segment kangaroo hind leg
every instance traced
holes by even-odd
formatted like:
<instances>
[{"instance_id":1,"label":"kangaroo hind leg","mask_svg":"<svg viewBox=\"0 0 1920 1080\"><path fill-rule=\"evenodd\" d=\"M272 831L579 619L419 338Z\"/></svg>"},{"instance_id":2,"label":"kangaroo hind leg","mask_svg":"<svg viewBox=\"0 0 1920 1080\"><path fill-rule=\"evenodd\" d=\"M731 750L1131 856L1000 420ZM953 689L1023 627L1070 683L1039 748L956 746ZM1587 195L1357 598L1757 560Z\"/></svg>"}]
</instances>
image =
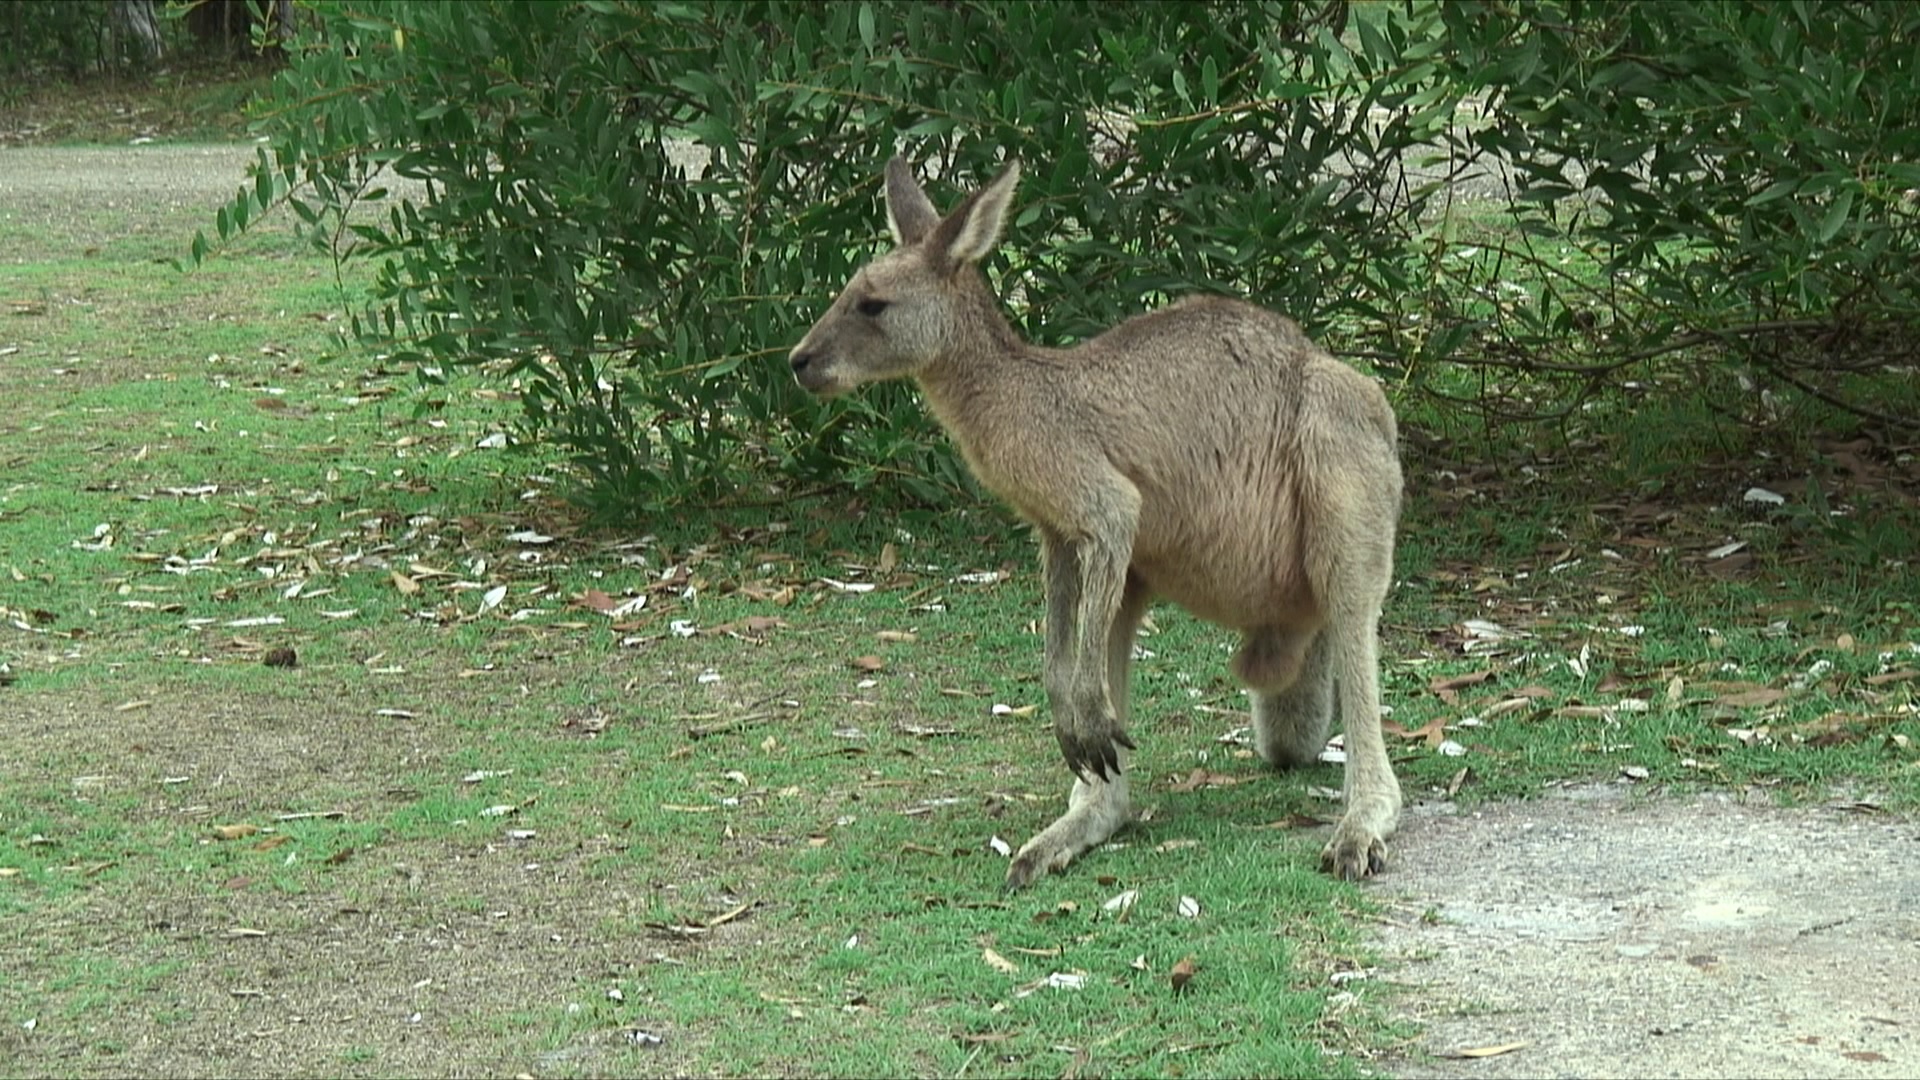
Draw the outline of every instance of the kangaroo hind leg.
<instances>
[{"instance_id":1,"label":"kangaroo hind leg","mask_svg":"<svg viewBox=\"0 0 1920 1080\"><path fill-rule=\"evenodd\" d=\"M1314 763L1324 748L1331 724L1334 706L1334 683L1327 634L1319 632L1312 634L1293 678L1282 687L1251 685L1254 745L1261 759L1278 768L1302 767Z\"/></svg>"}]
</instances>

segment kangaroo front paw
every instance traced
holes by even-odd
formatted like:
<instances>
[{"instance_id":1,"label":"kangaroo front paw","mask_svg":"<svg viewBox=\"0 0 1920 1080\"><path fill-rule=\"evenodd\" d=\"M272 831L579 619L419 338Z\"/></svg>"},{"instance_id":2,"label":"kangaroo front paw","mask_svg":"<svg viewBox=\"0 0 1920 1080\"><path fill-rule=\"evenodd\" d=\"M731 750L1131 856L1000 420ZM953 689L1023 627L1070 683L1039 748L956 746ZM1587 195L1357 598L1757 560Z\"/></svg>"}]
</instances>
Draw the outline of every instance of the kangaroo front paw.
<instances>
[{"instance_id":1,"label":"kangaroo front paw","mask_svg":"<svg viewBox=\"0 0 1920 1080\"><path fill-rule=\"evenodd\" d=\"M1135 744L1114 719L1109 718L1104 723L1081 726L1055 725L1056 736L1068 767L1078 778L1108 780L1118 777L1121 771L1119 748L1134 749Z\"/></svg>"},{"instance_id":2,"label":"kangaroo front paw","mask_svg":"<svg viewBox=\"0 0 1920 1080\"><path fill-rule=\"evenodd\" d=\"M1387 848L1383 838L1371 831L1344 821L1336 829L1334 835L1323 850L1321 860L1323 871L1343 880L1356 881L1382 872L1386 869Z\"/></svg>"}]
</instances>

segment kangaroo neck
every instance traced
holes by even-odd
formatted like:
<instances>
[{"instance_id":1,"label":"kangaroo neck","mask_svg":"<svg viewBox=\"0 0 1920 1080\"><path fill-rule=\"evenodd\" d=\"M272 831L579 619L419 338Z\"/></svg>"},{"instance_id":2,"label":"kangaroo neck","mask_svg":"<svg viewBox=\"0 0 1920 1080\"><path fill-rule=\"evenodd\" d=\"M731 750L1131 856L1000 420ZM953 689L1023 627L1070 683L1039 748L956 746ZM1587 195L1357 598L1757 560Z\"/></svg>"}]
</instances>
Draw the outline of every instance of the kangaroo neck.
<instances>
[{"instance_id":1,"label":"kangaroo neck","mask_svg":"<svg viewBox=\"0 0 1920 1080\"><path fill-rule=\"evenodd\" d=\"M977 402L1018 380L1017 375L1010 379L1009 365L1019 365L1031 349L996 310L988 309L969 321L965 331L957 335L915 376L925 398L938 420L951 431L963 434L969 427L967 420L978 408Z\"/></svg>"}]
</instances>

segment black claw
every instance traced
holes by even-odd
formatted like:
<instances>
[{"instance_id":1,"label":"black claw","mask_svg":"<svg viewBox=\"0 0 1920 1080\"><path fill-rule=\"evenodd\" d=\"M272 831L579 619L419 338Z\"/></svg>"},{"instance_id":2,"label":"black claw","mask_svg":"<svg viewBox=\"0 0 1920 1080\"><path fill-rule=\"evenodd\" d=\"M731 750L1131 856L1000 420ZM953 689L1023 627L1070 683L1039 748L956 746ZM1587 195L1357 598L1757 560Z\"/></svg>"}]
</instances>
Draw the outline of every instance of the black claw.
<instances>
[{"instance_id":1,"label":"black claw","mask_svg":"<svg viewBox=\"0 0 1920 1080\"><path fill-rule=\"evenodd\" d=\"M1384 872L1386 865L1385 852L1368 849L1363 864L1342 857L1337 853L1324 854L1322 860L1322 870L1343 881L1361 881Z\"/></svg>"},{"instance_id":2,"label":"black claw","mask_svg":"<svg viewBox=\"0 0 1920 1080\"><path fill-rule=\"evenodd\" d=\"M1057 731L1056 735L1068 768L1078 779L1107 781L1122 775L1122 770L1117 745L1135 749L1133 741L1123 732L1114 731L1094 738L1085 738L1075 732Z\"/></svg>"},{"instance_id":3,"label":"black claw","mask_svg":"<svg viewBox=\"0 0 1920 1080\"><path fill-rule=\"evenodd\" d=\"M1023 890L1034 882L1041 875L1032 857L1018 858L1010 865L1003 887L1003 895L1013 895Z\"/></svg>"}]
</instances>

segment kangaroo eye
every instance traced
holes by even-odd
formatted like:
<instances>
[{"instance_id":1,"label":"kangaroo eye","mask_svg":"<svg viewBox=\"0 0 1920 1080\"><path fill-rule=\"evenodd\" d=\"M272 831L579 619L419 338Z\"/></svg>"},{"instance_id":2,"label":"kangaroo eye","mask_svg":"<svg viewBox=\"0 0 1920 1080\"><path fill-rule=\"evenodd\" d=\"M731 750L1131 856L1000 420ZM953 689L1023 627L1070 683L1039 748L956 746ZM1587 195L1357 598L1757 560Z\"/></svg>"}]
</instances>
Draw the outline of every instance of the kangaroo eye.
<instances>
[{"instance_id":1,"label":"kangaroo eye","mask_svg":"<svg viewBox=\"0 0 1920 1080\"><path fill-rule=\"evenodd\" d=\"M860 301L855 308L861 316L875 317L883 313L889 307L889 302L883 299L869 298Z\"/></svg>"}]
</instances>

